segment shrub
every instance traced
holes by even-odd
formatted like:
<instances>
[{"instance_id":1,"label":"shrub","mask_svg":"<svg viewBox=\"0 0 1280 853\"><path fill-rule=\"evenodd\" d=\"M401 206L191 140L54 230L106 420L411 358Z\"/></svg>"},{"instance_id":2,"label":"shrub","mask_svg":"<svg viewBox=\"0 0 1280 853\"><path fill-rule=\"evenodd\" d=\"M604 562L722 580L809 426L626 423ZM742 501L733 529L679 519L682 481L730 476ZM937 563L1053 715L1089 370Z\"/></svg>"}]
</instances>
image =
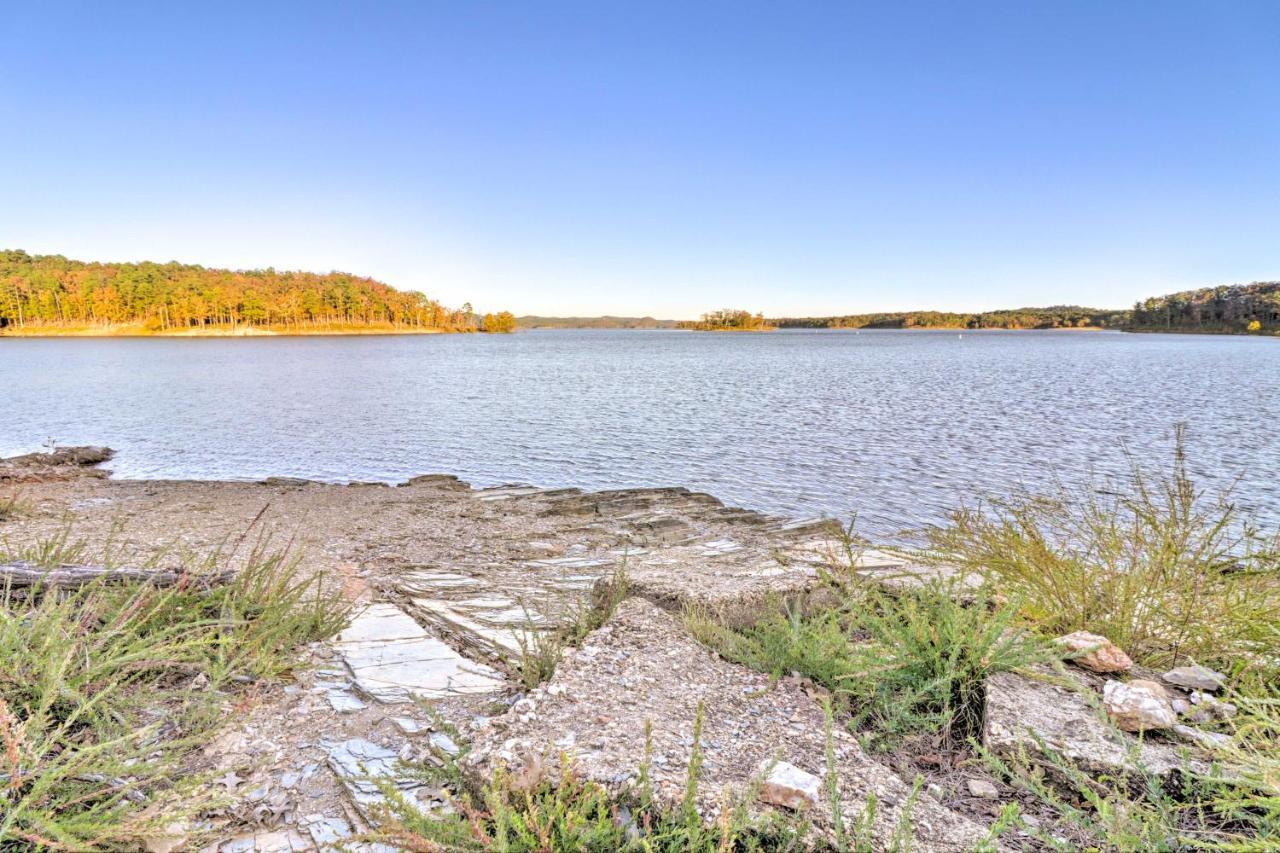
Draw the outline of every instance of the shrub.
<instances>
[{"instance_id":1,"label":"shrub","mask_svg":"<svg viewBox=\"0 0 1280 853\"><path fill-rule=\"evenodd\" d=\"M889 746L900 737L919 732L940 732L945 742L959 742L980 732L985 680L989 674L1028 665L1050 656L1044 646L1016 625L1018 605L991 603L984 590L961 590L954 581L938 580L893 595L851 581L837 582L842 602L839 607L805 615L794 607L748 628L732 629L692 612L685 621L695 635L728 659L779 676L795 671L833 692L838 712L851 719L852 727L868 730L881 745Z\"/></svg>"},{"instance_id":2,"label":"shrub","mask_svg":"<svg viewBox=\"0 0 1280 853\"><path fill-rule=\"evenodd\" d=\"M1187 472L1182 432L1178 429L1172 471L1153 478L1134 465L1128 483L1061 490L1050 497L1024 495L953 513L949 525L928 530L929 557L979 573L1004 594L1020 598L1023 615L1051 635L1085 629L1106 636L1140 662L1158 668L1190 660L1221 668L1247 663L1274 665L1276 626L1280 624L1280 569L1275 542L1268 542L1245 522L1228 494L1209 499L1195 488Z\"/></svg>"}]
</instances>

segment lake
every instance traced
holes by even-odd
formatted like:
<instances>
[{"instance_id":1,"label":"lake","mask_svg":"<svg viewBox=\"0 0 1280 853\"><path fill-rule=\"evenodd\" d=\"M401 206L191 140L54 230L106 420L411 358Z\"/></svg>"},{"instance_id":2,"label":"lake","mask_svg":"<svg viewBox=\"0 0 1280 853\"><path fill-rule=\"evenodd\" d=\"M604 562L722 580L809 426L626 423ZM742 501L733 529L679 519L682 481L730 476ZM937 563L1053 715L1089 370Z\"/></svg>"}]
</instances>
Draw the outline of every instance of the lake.
<instances>
[{"instance_id":1,"label":"lake","mask_svg":"<svg viewBox=\"0 0 1280 853\"><path fill-rule=\"evenodd\" d=\"M710 492L730 503L797 516L859 514L860 528L877 534L938 517L948 506L1024 486L1038 490L1126 470L1126 452L1141 463L1166 464L1175 423L1187 423L1193 471L1203 487L1230 487L1243 507L1272 524L1280 518L1280 340L1242 337L1126 334L1105 332L783 331L765 334L712 334L671 331L545 331L503 336L469 335L223 339L0 339L0 456L35 450L49 437L61 444L106 444L119 451L112 468L118 477L248 479L277 475L333 481L400 480L427 472L451 472L477 485L522 482L593 489L676 484Z\"/></svg>"}]
</instances>

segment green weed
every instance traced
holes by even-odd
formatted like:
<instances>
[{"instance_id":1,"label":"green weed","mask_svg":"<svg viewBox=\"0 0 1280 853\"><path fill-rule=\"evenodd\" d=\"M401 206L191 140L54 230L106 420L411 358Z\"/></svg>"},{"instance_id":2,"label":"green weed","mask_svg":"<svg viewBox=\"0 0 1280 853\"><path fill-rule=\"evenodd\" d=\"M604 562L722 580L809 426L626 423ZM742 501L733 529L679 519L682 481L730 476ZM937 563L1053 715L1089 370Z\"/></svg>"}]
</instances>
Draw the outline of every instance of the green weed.
<instances>
[{"instance_id":1,"label":"green weed","mask_svg":"<svg viewBox=\"0 0 1280 853\"><path fill-rule=\"evenodd\" d=\"M1221 669L1261 664L1275 669L1275 629L1280 623L1280 547L1248 525L1227 493L1210 498L1196 489L1188 473L1182 431L1177 432L1172 470L1152 477L1134 464L1127 482L1066 489L1048 497L1024 495L953 513L949 525L928 530L928 557L983 575L998 590L1021 601L1022 615L1050 636L1085 629L1108 637L1140 662L1158 668L1192 660Z\"/></svg>"},{"instance_id":2,"label":"green weed","mask_svg":"<svg viewBox=\"0 0 1280 853\"><path fill-rule=\"evenodd\" d=\"M197 781L187 765L194 749L206 741L219 724L221 705L242 682L278 676L288 669L297 645L335 633L346 622L346 607L319 578L302 576L295 560L264 546L247 555L244 568L230 583L204 588L199 579L222 566L222 558L172 555L184 574L178 584L163 588L144 583L121 585L98 581L74 591L0 588L0 763L0 846L7 839L49 849L78 850L115 848L186 813L194 807L187 795ZM36 556L44 566L82 555L84 548L63 535L0 556L0 561Z\"/></svg>"},{"instance_id":3,"label":"green weed","mask_svg":"<svg viewBox=\"0 0 1280 853\"><path fill-rule=\"evenodd\" d=\"M606 582L598 587L598 594L589 601L574 600L558 627L549 630L532 617L532 612L527 606L525 624L516 631L517 650L513 658L506 661L507 667L527 691L552 678L564 648L578 645L590 633L603 625L613 614L617 606L628 596L628 584L624 562ZM549 611L556 608L544 607Z\"/></svg>"}]
</instances>

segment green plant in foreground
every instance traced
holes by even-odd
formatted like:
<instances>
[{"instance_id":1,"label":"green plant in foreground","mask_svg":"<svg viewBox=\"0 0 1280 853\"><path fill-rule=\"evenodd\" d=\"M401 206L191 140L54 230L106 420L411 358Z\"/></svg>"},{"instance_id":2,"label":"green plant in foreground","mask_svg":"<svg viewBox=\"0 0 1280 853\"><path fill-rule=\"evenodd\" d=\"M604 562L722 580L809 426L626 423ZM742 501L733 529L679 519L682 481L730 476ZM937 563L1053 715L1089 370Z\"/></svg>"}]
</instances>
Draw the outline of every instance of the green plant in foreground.
<instances>
[{"instance_id":1,"label":"green plant in foreground","mask_svg":"<svg viewBox=\"0 0 1280 853\"><path fill-rule=\"evenodd\" d=\"M937 580L891 594L850 581L840 582L841 603L837 608L806 614L794 607L747 628L728 628L698 613L688 613L685 621L695 636L729 659L779 676L795 671L833 692L837 711L886 747L902 736L922 732L938 732L945 742L960 743L980 732L985 680L989 674L1025 666L1051 657L1045 646L1019 627L1017 603L993 603L985 591L962 588L957 581Z\"/></svg>"},{"instance_id":2,"label":"green plant in foreground","mask_svg":"<svg viewBox=\"0 0 1280 853\"><path fill-rule=\"evenodd\" d=\"M297 645L333 634L346 622L347 608L317 577L305 577L287 555L266 550L265 545L247 556L244 567L229 583L203 588L199 578L221 565L221 556L176 558L190 579L164 589L143 583L113 585L101 580L74 591L0 589L0 764L0 845L13 841L48 849L78 850L119 847L191 810L195 804L184 796L196 783L185 765L193 749L205 742L219 726L220 706L240 681L274 677L288 669ZM83 550L64 537L0 556L0 561L35 555L59 562Z\"/></svg>"},{"instance_id":3,"label":"green plant in foreground","mask_svg":"<svg viewBox=\"0 0 1280 853\"><path fill-rule=\"evenodd\" d=\"M1023 614L1048 635L1084 629L1107 636L1140 662L1158 668L1189 660L1224 669L1260 664L1277 672L1275 631L1280 619L1280 539L1265 537L1245 523L1228 493L1210 499L1196 489L1188 474L1182 431L1178 429L1171 471L1152 477L1133 464L1129 482L1071 490L1064 487L1049 497L1024 495L952 513L950 525L927 530L930 557L980 574L1001 592L1021 599Z\"/></svg>"},{"instance_id":4,"label":"green plant in foreground","mask_svg":"<svg viewBox=\"0 0 1280 853\"><path fill-rule=\"evenodd\" d=\"M574 601L558 627L549 630L540 624L529 608L525 607L525 624L515 631L517 650L513 659L506 664L527 691L552 678L564 648L578 645L590 633L603 625L613 614L617 607L628 595L628 584L624 562L605 583L600 584L591 601Z\"/></svg>"},{"instance_id":5,"label":"green plant in foreground","mask_svg":"<svg viewBox=\"0 0 1280 853\"><path fill-rule=\"evenodd\" d=\"M744 805L754 799L755 790L748 791L740 801L722 803L718 821L706 822L697 808L700 785L702 712L700 707L694 724L694 744L682 798L668 809L655 802L649 781L650 729L646 727L646 756L638 770L636 789L618 793L579 777L567 755L562 755L556 781L542 783L534 791L515 790L501 772L475 795L460 792L448 813L425 814L388 783L382 786L387 799L383 826L370 837L413 851L471 851L490 850L517 853L644 851L648 853L722 853L726 851L782 851L827 849L821 840L812 838L806 823L775 814L752 817Z\"/></svg>"}]
</instances>

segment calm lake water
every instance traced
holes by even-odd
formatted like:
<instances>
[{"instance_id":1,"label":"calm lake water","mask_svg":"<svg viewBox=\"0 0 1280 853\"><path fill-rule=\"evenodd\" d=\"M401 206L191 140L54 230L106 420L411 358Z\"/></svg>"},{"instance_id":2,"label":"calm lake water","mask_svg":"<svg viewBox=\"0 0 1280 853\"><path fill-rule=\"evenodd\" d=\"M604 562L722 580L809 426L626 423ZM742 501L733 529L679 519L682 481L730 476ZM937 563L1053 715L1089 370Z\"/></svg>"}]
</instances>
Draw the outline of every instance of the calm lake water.
<instances>
[{"instance_id":1,"label":"calm lake water","mask_svg":"<svg viewBox=\"0 0 1280 853\"><path fill-rule=\"evenodd\" d=\"M1240 503L1273 524L1280 513L1280 340L1236 337L1034 332L783 331L759 336L665 331L537 331L508 336L461 336L220 339L0 339L0 456L35 450L49 437L63 444L106 444L119 450L112 467L119 477L256 479L275 474L328 480L401 480L426 472L452 472L480 486L514 481L591 488L681 484L708 491L731 503L798 516L859 513L861 527L876 533L936 517L948 505L1025 486L1037 489L1125 470L1125 445L1138 461L1165 463L1175 422L1189 424L1193 470L1204 487L1234 486Z\"/></svg>"}]
</instances>

